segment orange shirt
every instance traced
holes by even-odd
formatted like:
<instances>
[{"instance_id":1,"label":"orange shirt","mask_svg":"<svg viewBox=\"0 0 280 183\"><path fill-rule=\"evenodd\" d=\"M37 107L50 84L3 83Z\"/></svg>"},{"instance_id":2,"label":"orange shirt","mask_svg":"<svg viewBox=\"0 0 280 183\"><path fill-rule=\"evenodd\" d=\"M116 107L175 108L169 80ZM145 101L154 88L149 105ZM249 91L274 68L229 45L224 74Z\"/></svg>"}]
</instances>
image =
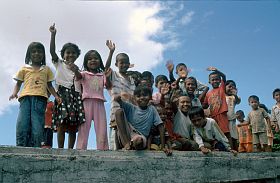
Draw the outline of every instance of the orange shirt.
<instances>
[{"instance_id":1,"label":"orange shirt","mask_svg":"<svg viewBox=\"0 0 280 183\"><path fill-rule=\"evenodd\" d=\"M239 143L252 143L252 133L250 127L249 129L249 125L244 125L246 126L237 126L239 137Z\"/></svg>"}]
</instances>

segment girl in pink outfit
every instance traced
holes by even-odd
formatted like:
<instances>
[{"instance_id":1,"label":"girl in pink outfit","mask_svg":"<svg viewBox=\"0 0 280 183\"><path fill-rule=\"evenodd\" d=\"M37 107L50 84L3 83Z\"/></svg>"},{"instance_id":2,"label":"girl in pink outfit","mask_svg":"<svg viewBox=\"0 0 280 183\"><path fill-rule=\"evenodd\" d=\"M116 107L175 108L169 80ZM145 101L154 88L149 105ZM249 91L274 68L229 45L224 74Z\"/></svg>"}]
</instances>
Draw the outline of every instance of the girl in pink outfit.
<instances>
[{"instance_id":1,"label":"girl in pink outfit","mask_svg":"<svg viewBox=\"0 0 280 183\"><path fill-rule=\"evenodd\" d=\"M91 126L91 121L94 120L94 126L96 134L97 148L99 150L108 150L107 127L106 115L104 103L105 99L104 94L104 87L110 87L110 82L107 78L109 77L111 70L109 67L111 63L112 56L115 49L115 45L111 41L107 41L107 45L110 51L108 59L104 68L100 54L95 50L91 50L86 53L84 59L83 68L84 66L84 71L80 72L78 70L75 72L76 80L80 82L82 86L82 98L85 112L85 116L86 122L80 125L78 132L77 149L87 149L89 133Z\"/></svg>"}]
</instances>

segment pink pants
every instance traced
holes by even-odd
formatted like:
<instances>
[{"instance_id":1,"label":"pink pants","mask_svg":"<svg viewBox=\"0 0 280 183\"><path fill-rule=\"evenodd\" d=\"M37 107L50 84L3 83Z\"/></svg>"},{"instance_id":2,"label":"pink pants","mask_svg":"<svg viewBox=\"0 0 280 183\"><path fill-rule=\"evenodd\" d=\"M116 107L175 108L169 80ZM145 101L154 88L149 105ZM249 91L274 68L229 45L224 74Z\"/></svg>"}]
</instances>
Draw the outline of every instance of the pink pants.
<instances>
[{"instance_id":1,"label":"pink pants","mask_svg":"<svg viewBox=\"0 0 280 183\"><path fill-rule=\"evenodd\" d=\"M91 128L91 123L93 119L94 122L94 126L96 134L96 139L97 149L100 150L108 150L107 127L106 114L105 110L104 101L103 101L99 99L84 99L83 103L85 112L85 118L86 122L80 125L79 127L77 143L77 149L87 149L88 140L90 128Z\"/></svg>"}]
</instances>

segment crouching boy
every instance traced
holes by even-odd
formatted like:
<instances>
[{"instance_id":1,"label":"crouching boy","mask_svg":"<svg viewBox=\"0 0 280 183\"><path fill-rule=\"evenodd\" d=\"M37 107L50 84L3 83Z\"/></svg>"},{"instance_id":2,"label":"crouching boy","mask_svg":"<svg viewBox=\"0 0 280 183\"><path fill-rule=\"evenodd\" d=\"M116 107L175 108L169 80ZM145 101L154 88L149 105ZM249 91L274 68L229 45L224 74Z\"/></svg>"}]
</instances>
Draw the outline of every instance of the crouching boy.
<instances>
[{"instance_id":1,"label":"crouching boy","mask_svg":"<svg viewBox=\"0 0 280 183\"><path fill-rule=\"evenodd\" d=\"M163 123L155 107L151 105L148 105L152 97L152 93L151 89L144 86L139 85L134 91L134 96L136 100L137 106L123 101L120 96L115 96L114 100L119 103L121 108L116 113L116 119L119 142L122 147L127 150L131 149L140 150L145 149L147 145L147 137L149 136L152 125L157 126L160 132L161 146L160 146L163 151L169 155L171 154L171 151L165 150L164 146L165 142L164 137L164 132L165 132Z\"/></svg>"},{"instance_id":2,"label":"crouching boy","mask_svg":"<svg viewBox=\"0 0 280 183\"><path fill-rule=\"evenodd\" d=\"M189 117L195 127L194 136L195 141L197 142L201 151L205 154L209 153L212 150L225 151L229 151L233 153L235 156L237 153L237 151L231 149L229 142L227 138L221 130L218 125L213 119L205 117L204 110L200 107L192 107L190 111L189 112Z\"/></svg>"}]
</instances>

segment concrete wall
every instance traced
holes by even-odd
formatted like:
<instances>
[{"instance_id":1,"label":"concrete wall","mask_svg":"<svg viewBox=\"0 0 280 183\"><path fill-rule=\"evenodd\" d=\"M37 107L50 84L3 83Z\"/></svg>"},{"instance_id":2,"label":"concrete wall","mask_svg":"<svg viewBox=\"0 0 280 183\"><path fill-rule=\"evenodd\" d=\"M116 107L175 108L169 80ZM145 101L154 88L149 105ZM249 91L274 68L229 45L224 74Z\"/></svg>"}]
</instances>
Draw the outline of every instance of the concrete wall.
<instances>
[{"instance_id":1,"label":"concrete wall","mask_svg":"<svg viewBox=\"0 0 280 183\"><path fill-rule=\"evenodd\" d=\"M174 152L172 157L166 157L162 152L140 151L98 151L92 150L84 151L55 149L23 148L0 146L0 165L1 171L0 178L0 182L6 183L23 182L57 182L61 183L68 182L134 182L211 182L229 182L259 179L265 179L271 182L280 182L280 179L276 176L280 177L280 153L262 153L240 154L235 157L232 154L223 152L217 152L206 155L201 154L201 152Z\"/></svg>"}]
</instances>

